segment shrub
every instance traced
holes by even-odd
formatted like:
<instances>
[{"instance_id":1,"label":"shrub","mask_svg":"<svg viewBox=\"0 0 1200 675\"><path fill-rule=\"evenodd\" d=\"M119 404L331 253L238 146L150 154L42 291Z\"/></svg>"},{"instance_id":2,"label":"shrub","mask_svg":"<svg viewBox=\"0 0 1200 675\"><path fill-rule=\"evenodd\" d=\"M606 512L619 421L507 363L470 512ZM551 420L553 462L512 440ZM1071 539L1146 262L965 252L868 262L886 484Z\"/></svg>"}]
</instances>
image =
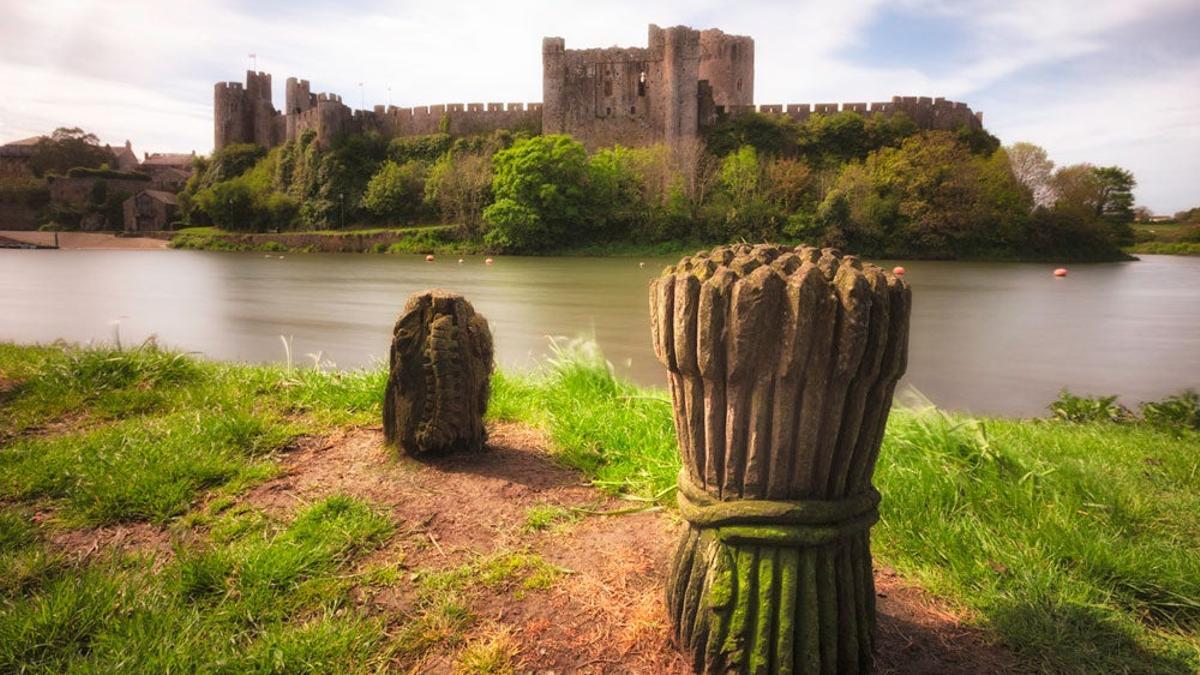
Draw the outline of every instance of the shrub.
<instances>
[{"instance_id":1,"label":"shrub","mask_svg":"<svg viewBox=\"0 0 1200 675\"><path fill-rule=\"evenodd\" d=\"M582 144L565 135L535 136L493 156L493 192L497 201L484 211L484 219L491 227L486 236L487 243L502 249L517 251L545 250L565 242L569 234L582 234L585 239L591 234L587 187L588 163L587 153Z\"/></svg>"},{"instance_id":2,"label":"shrub","mask_svg":"<svg viewBox=\"0 0 1200 675\"><path fill-rule=\"evenodd\" d=\"M1167 427L1196 430L1200 430L1200 394L1193 390L1188 390L1183 393L1168 397L1160 401L1154 402L1143 402L1140 407L1144 419L1150 423Z\"/></svg>"},{"instance_id":3,"label":"shrub","mask_svg":"<svg viewBox=\"0 0 1200 675\"><path fill-rule=\"evenodd\" d=\"M362 199L362 206L372 215L383 222L413 221L421 214L425 190L426 169L422 163L416 160L409 160L402 164L391 161L386 161L368 183Z\"/></svg>"},{"instance_id":4,"label":"shrub","mask_svg":"<svg viewBox=\"0 0 1200 675\"><path fill-rule=\"evenodd\" d=\"M1097 422L1128 422L1134 419L1132 413L1125 407L1117 402L1117 396L1075 396L1065 389L1060 392L1059 398L1048 406L1054 417L1060 420L1074 423Z\"/></svg>"}]
</instances>

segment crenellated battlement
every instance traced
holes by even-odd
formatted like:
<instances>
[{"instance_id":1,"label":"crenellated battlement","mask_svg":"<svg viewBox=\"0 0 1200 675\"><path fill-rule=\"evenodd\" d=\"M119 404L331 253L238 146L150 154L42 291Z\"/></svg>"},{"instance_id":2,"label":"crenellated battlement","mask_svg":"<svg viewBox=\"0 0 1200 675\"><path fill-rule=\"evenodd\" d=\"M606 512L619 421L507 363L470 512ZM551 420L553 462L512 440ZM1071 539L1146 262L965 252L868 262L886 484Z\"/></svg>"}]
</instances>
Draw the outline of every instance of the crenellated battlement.
<instances>
[{"instance_id":1,"label":"crenellated battlement","mask_svg":"<svg viewBox=\"0 0 1200 675\"><path fill-rule=\"evenodd\" d=\"M766 114L784 115L797 121L804 121L814 114L829 115L841 112L851 112L863 115L878 114L888 115L902 112L911 118L920 128L953 130L964 124L973 128L982 127L982 112L973 112L966 103L951 101L941 97L894 96L891 101L866 103L862 102L799 104L765 104L742 106L731 106L727 109L717 108L717 115L727 114L735 116L755 112Z\"/></svg>"},{"instance_id":2,"label":"crenellated battlement","mask_svg":"<svg viewBox=\"0 0 1200 675\"><path fill-rule=\"evenodd\" d=\"M646 46L568 49L562 37L543 38L543 102L470 102L408 107L376 105L364 110L352 110L337 93L313 93L310 81L291 77L286 80L284 110L273 108L270 73L246 71L245 82L221 82L214 84L214 120L216 149L232 143L257 143L271 148L311 130L323 145L341 133L375 131L389 137L447 132L462 135L512 129L571 134L591 148L620 144L633 146L663 143L671 145L698 137L704 128L721 117L756 112L804 120L811 116L850 112L861 115L905 113L922 129L955 129L964 124L976 129L982 126L982 113L973 112L967 104L942 98L899 96L880 102L754 104L755 41L749 36L727 34L718 29L695 30L686 26L661 27L649 25Z\"/></svg>"}]
</instances>

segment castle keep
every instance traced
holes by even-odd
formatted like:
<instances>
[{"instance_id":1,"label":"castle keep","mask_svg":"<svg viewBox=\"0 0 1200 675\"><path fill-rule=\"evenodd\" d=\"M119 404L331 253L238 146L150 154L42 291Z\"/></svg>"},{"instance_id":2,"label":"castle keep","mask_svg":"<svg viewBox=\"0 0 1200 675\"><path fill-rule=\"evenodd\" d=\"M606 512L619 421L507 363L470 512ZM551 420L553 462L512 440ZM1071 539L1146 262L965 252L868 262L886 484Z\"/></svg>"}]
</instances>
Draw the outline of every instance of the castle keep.
<instances>
[{"instance_id":1,"label":"castle keep","mask_svg":"<svg viewBox=\"0 0 1200 675\"><path fill-rule=\"evenodd\" d=\"M214 108L215 150L232 143L254 143L272 148L311 130L323 146L342 133L376 131L387 137L422 135L444 131L458 136L502 129L571 134L591 149L616 144L635 146L663 143L675 146L698 137L702 130L723 116L756 112L785 115L800 122L812 115L846 111L864 114L905 112L920 128L952 130L964 125L974 128L982 127L982 113L973 113L966 104L925 97L894 97L888 102L754 105L754 40L747 36L729 35L717 29L697 30L682 26L662 28L651 24L646 48L567 49L563 38L549 37L543 40L543 103L459 103L408 108L377 105L370 110L352 110L336 94L312 93L309 81L289 77L285 86L285 107L282 112L273 107L271 74L247 71L245 83L225 82L215 84Z\"/></svg>"}]
</instances>

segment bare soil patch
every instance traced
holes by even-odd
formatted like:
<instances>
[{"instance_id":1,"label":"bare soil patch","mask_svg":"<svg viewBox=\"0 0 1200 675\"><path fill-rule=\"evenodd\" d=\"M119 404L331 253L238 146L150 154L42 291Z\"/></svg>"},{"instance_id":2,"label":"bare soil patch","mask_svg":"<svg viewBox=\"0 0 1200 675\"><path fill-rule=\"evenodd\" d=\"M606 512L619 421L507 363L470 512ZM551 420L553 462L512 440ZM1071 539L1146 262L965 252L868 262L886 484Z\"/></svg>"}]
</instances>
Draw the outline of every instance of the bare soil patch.
<instances>
[{"instance_id":1,"label":"bare soil patch","mask_svg":"<svg viewBox=\"0 0 1200 675\"><path fill-rule=\"evenodd\" d=\"M358 610L382 617L396 628L411 620L417 593L414 572L447 570L496 552L517 551L536 554L563 572L549 588L517 591L508 586L469 588L470 610L477 619L463 639L425 654L418 663L394 663L405 672L451 672L459 651L475 636L469 632L505 628L517 645L517 671L568 673L687 673L688 668L672 645L663 602L665 577L673 547L684 525L673 512L663 510L608 516L582 513L629 509L630 502L607 496L588 485L580 473L555 462L541 433L514 424L492 425L487 449L483 454L448 456L419 461L400 456L385 446L381 428L355 428L299 439L281 456L281 475L248 491L239 501L284 520L305 506L333 494L350 494L375 504L396 522L396 533L388 544L357 563L355 573L383 567L404 570L399 582L384 587L365 585L354 590ZM1014 657L937 600L887 569L876 569L879 621L878 668L883 673L969 673L1017 671ZM152 554L157 567L172 556L169 529L142 523L54 533L52 543L67 555L81 558L116 550ZM526 528L529 507L548 505L579 509L574 517L541 532Z\"/></svg>"},{"instance_id":2,"label":"bare soil patch","mask_svg":"<svg viewBox=\"0 0 1200 675\"><path fill-rule=\"evenodd\" d=\"M382 506L397 521L397 535L388 546L372 555L362 566L394 564L403 569L448 569L477 556L510 549L532 551L567 572L549 589L513 595L508 589L477 594L471 608L484 625L506 625L519 645L518 668L540 671L612 673L685 673L687 668L672 646L663 607L665 578L672 549L683 525L672 512L649 512L620 516L587 516L577 522L540 533L523 529L528 507L546 504L600 511L628 508L630 504L607 496L587 485L582 474L557 464L547 452L545 439L538 433L517 425L500 424L492 427L487 451L478 456L460 455L420 461L399 457L384 445L380 429L359 429L307 440L285 458L285 473L247 494L247 501L280 517L329 494L350 493ZM891 569L876 572L879 619L879 670L889 673L970 673L1015 671L1013 656L924 592L905 582ZM368 611L403 615L413 593L402 586L370 592L363 602ZM448 671L454 656L453 648L424 659L421 671Z\"/></svg>"}]
</instances>

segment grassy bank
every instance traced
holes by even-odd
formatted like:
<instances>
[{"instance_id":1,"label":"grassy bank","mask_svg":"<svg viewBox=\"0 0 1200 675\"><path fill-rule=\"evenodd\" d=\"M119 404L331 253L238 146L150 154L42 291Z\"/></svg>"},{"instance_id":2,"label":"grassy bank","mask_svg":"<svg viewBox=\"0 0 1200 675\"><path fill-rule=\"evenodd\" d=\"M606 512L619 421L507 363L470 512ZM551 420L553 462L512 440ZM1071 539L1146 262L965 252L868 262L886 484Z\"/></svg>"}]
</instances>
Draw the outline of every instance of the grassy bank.
<instances>
[{"instance_id":1,"label":"grassy bank","mask_svg":"<svg viewBox=\"0 0 1200 675\"><path fill-rule=\"evenodd\" d=\"M171 248L216 251L255 251L273 253L347 252L359 253L460 255L499 254L498 250L478 240L456 238L453 226L431 225L411 228L374 228L345 230L295 231L275 233L245 233L229 232L210 227L186 228L175 234L170 243ZM676 258L729 242L686 239L650 243L633 241L572 244L530 254L572 257L627 257L634 258L667 257ZM1063 258L1001 252L954 259L962 260L1008 262L1062 262ZM1133 260L1127 253L1117 251L1109 255L1078 260L1091 262L1105 262ZM916 256L901 252L886 252L874 259L950 259L945 257ZM1147 243L1129 251L1147 253L1180 253L1179 245L1171 244L1172 250L1143 250ZM786 240L780 243L792 245L804 242Z\"/></svg>"},{"instance_id":2,"label":"grassy bank","mask_svg":"<svg viewBox=\"0 0 1200 675\"><path fill-rule=\"evenodd\" d=\"M451 235L451 227L442 225L430 225L417 227L303 231L271 233L248 233L230 232L211 227L185 228L174 235L169 243L172 248L194 250L225 251L251 251L285 253L330 252L365 253L471 253L482 252L482 246L455 240Z\"/></svg>"},{"instance_id":3,"label":"grassy bank","mask_svg":"<svg viewBox=\"0 0 1200 675\"><path fill-rule=\"evenodd\" d=\"M386 545L396 528L376 506L359 498L338 495L307 506L287 521L238 505L237 496L279 472L279 452L301 440L355 425L377 425L385 374L375 371L336 373L202 362L149 349L122 352L0 346L0 670L182 670L199 662L230 671L369 670L390 665L465 618L453 595L498 575L537 575L539 566L524 560L485 561L418 583L423 612L400 634L353 607L353 588L397 573L364 565L373 550ZM1195 672L1200 663L1200 433L1142 423L1027 421L967 418L926 410L893 413L876 479L884 498L882 520L873 532L877 558L949 601L1034 669L1070 672ZM613 379L597 354L577 349L561 353L538 375L496 374L489 416L543 428L560 460L583 470L604 488L668 505L678 465L668 397L661 391L640 389ZM135 528L144 523L164 526L171 535L166 563L124 553L82 561L62 554L56 540L98 528Z\"/></svg>"}]
</instances>

